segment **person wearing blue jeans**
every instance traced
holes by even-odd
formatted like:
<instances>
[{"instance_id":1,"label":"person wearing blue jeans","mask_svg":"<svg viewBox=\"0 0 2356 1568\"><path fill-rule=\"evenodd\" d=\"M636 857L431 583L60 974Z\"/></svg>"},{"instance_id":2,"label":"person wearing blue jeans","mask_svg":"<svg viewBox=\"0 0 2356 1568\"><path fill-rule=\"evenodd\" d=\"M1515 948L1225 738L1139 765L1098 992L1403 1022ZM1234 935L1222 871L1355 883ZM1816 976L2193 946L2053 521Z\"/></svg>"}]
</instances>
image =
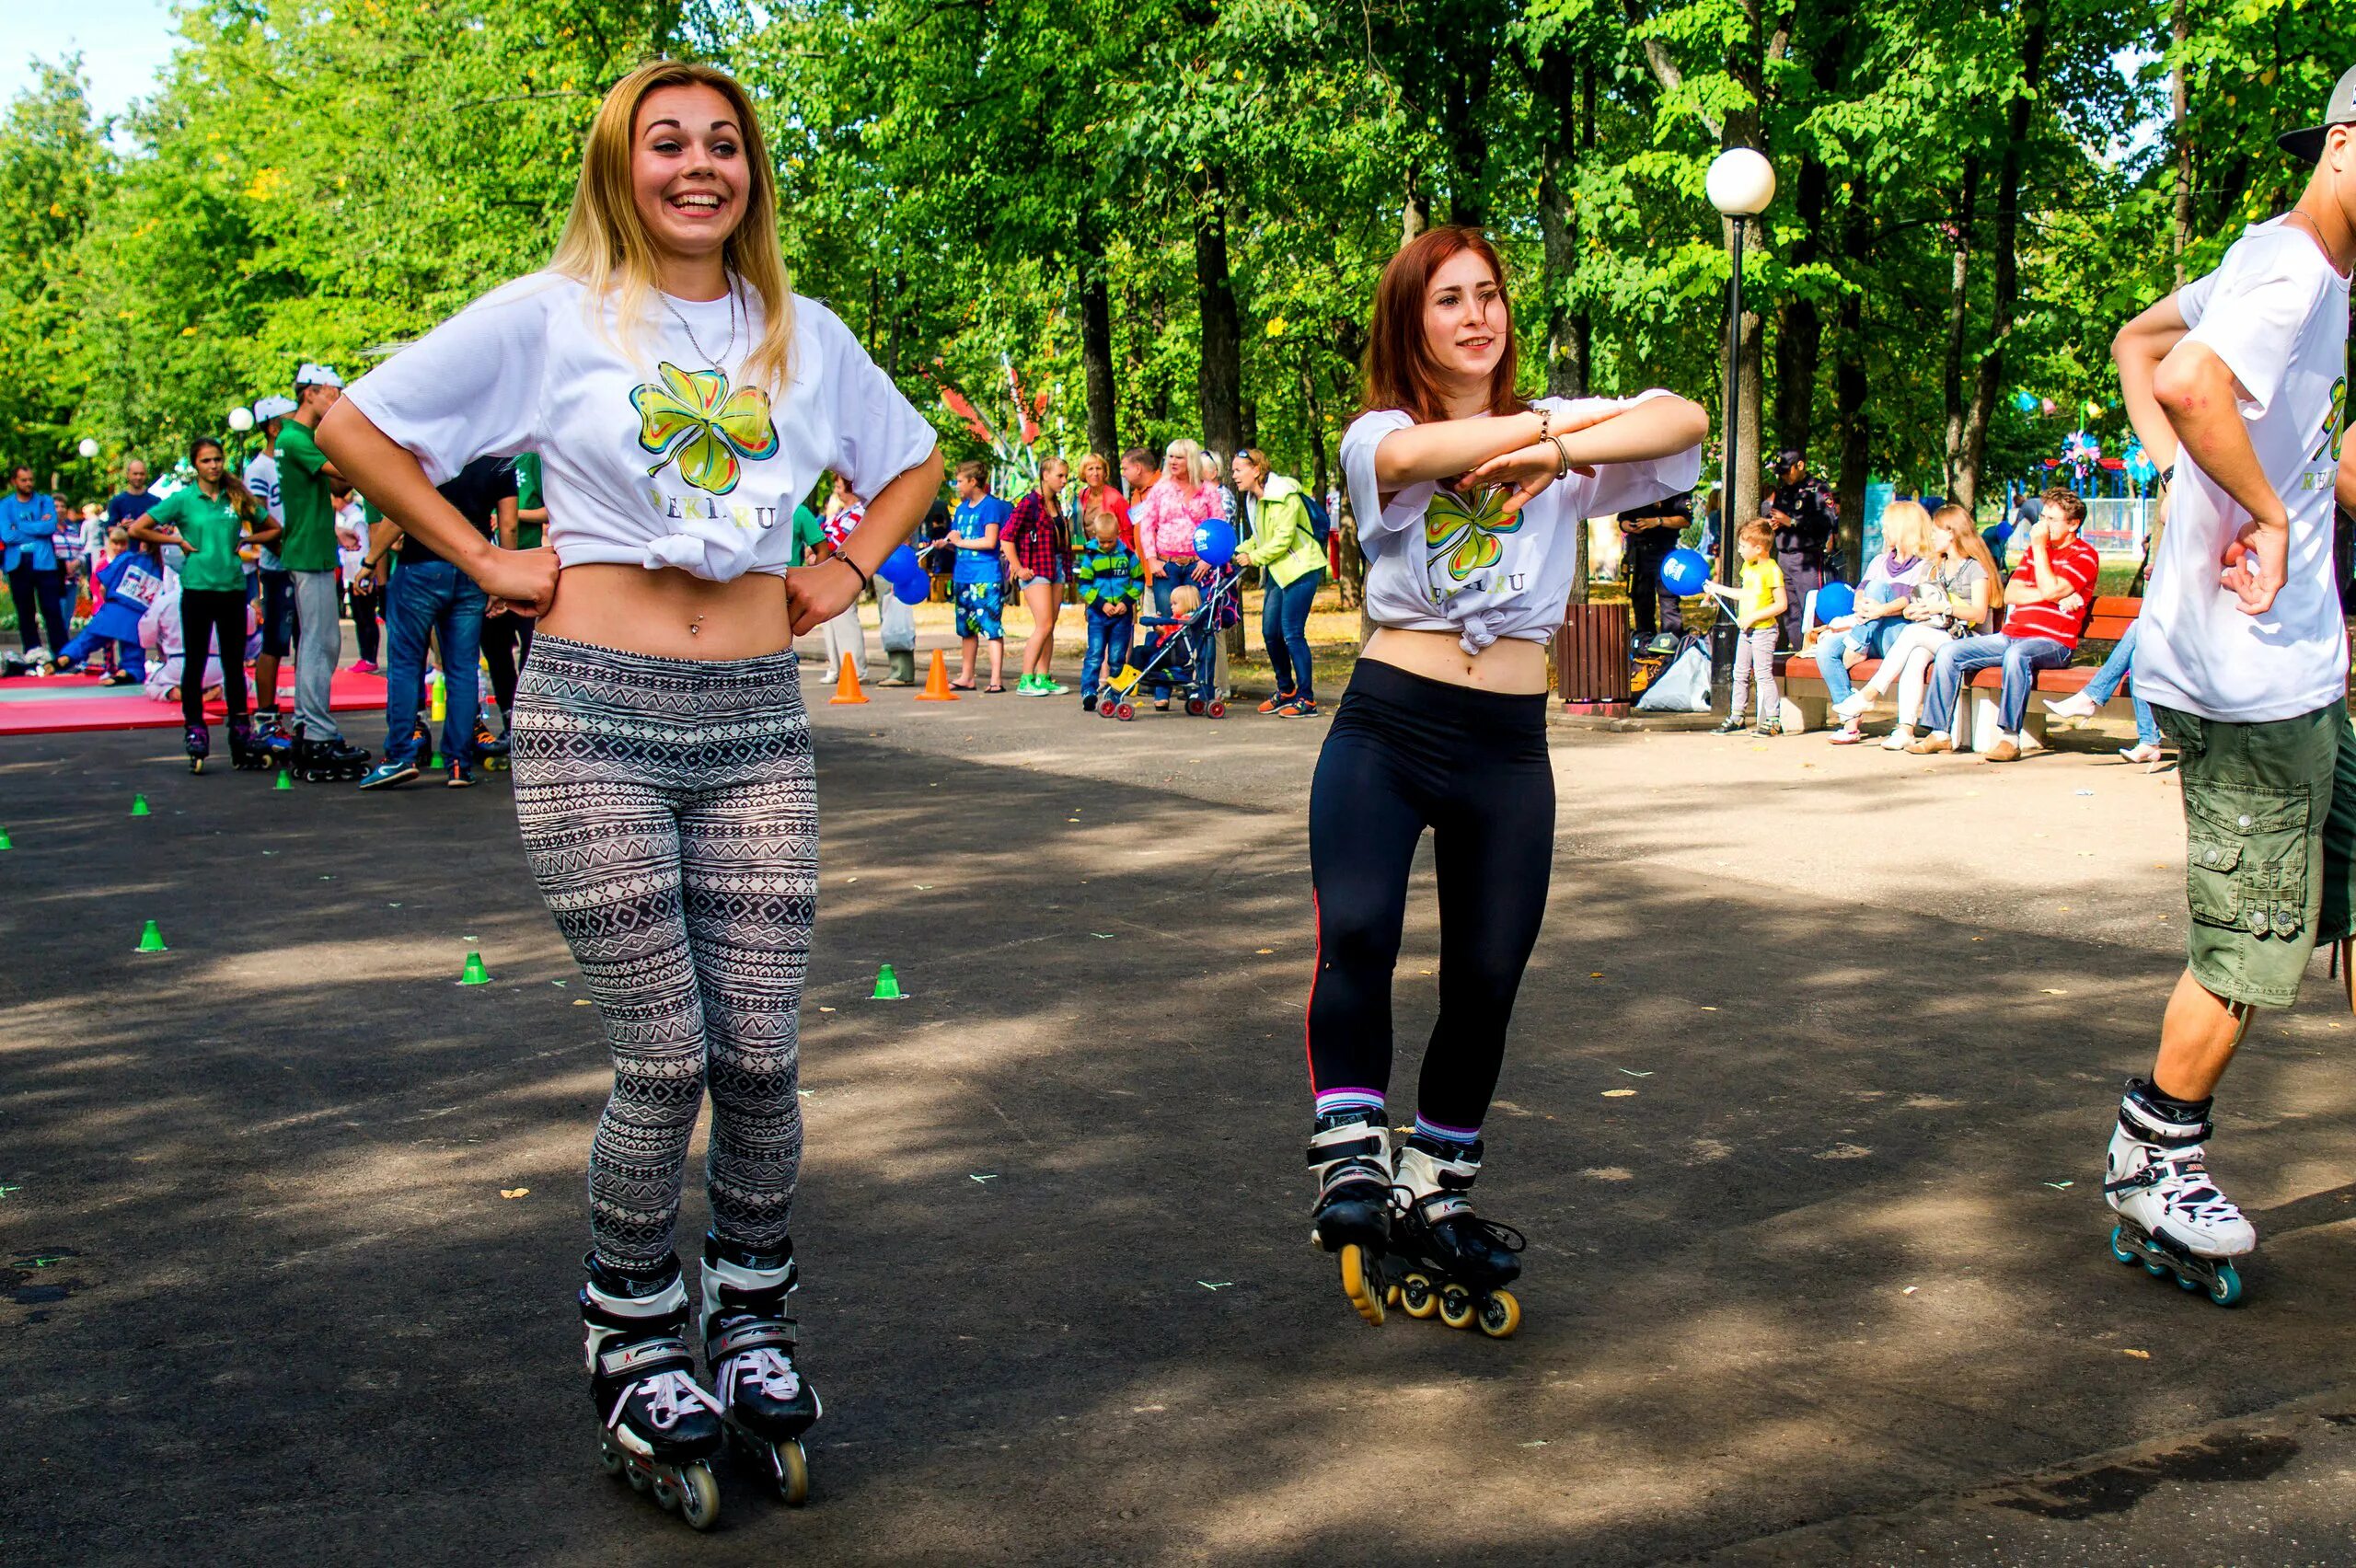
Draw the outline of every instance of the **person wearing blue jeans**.
<instances>
[{"instance_id":1,"label":"person wearing blue jeans","mask_svg":"<svg viewBox=\"0 0 2356 1568\"><path fill-rule=\"evenodd\" d=\"M1951 731L1965 680L1981 669L2001 664L2004 670L2000 704L2000 728L2007 737L2020 731L2038 672L2067 664L2073 650L2057 640L2035 637L2016 638L1999 632L1956 640L1941 650L1935 657L1923 721L1928 734L1912 748L1950 749L1931 744Z\"/></svg>"},{"instance_id":2,"label":"person wearing blue jeans","mask_svg":"<svg viewBox=\"0 0 2356 1568\"><path fill-rule=\"evenodd\" d=\"M1911 624L1905 614L1914 588L1933 564L1930 513L1920 502L1903 500L1891 502L1883 514L1884 549L1867 566L1856 594L1856 621L1850 626L1824 632L1815 646L1816 665L1834 708L1850 699L1854 688L1846 665L1850 660L1888 659L1892 645ZM1858 718L1851 715L1833 737L1838 744L1854 744L1863 736Z\"/></svg>"},{"instance_id":3,"label":"person wearing blue jeans","mask_svg":"<svg viewBox=\"0 0 2356 1568\"><path fill-rule=\"evenodd\" d=\"M2095 677L2079 694L2046 702L2049 712L2057 718L2075 720L2090 719L2115 696L2131 673L2142 622L2131 622ZM2130 761L2149 763L2159 760L2164 739L2154 709L2138 690L2130 690L2137 733L2137 745L2120 750Z\"/></svg>"},{"instance_id":4,"label":"person wearing blue jeans","mask_svg":"<svg viewBox=\"0 0 2356 1568\"><path fill-rule=\"evenodd\" d=\"M1119 542L1116 518L1108 510L1092 510L1085 520L1089 536L1073 568L1084 610L1087 639L1080 680L1082 709L1095 712L1102 698L1108 706L1116 703L1116 695L1103 688L1107 671L1115 677L1127 663L1138 605L1143 594L1142 563L1136 552Z\"/></svg>"},{"instance_id":5,"label":"person wearing blue jeans","mask_svg":"<svg viewBox=\"0 0 2356 1568\"><path fill-rule=\"evenodd\" d=\"M1264 634L1276 689L1260 711L1291 719L1316 715L1312 656L1306 631L1309 615L1328 562L1325 544L1317 537L1299 481L1273 472L1266 453L1253 447L1234 455L1230 474L1246 506L1252 535L1236 551L1238 562L1261 569L1264 580Z\"/></svg>"},{"instance_id":6,"label":"person wearing blue jeans","mask_svg":"<svg viewBox=\"0 0 2356 1568\"><path fill-rule=\"evenodd\" d=\"M418 777L418 709L423 694L425 646L430 632L437 644L445 683L445 709L441 750L450 788L470 787L479 702L479 663L487 596L469 576L413 536L370 509L373 552L380 559L397 536L399 560L386 596L387 737L382 761L359 781L361 789L387 788ZM479 456L437 490L462 515L496 539L515 537L517 494L512 460Z\"/></svg>"}]
</instances>

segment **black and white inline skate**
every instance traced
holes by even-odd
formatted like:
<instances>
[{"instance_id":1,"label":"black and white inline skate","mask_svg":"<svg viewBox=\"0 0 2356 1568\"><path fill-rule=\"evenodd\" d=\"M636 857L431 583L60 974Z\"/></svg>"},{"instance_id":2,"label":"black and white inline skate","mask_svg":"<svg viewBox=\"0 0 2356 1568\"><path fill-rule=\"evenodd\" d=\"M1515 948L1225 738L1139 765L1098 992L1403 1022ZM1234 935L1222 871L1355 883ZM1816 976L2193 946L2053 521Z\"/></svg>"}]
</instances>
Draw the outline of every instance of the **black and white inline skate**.
<instances>
[{"instance_id":1,"label":"black and white inline skate","mask_svg":"<svg viewBox=\"0 0 2356 1568\"><path fill-rule=\"evenodd\" d=\"M1387 1131L1378 1109L1353 1107L1326 1112L1316 1118L1306 1160L1321 1187L1312 1213L1311 1242L1337 1257L1343 1290L1352 1306L1370 1326L1384 1322L1385 1293L1380 1267L1391 1236L1392 1175L1387 1157Z\"/></svg>"},{"instance_id":2,"label":"black and white inline skate","mask_svg":"<svg viewBox=\"0 0 2356 1568\"><path fill-rule=\"evenodd\" d=\"M593 1254L587 1261L589 1278L579 1295L592 1398L601 1421L600 1462L608 1474L623 1478L699 1531L710 1530L719 1518L719 1493L709 1460L724 1442L721 1404L694 1379L692 1352L684 1337L689 1317L689 1300L675 1262L661 1283L622 1275L600 1266Z\"/></svg>"},{"instance_id":3,"label":"black and white inline skate","mask_svg":"<svg viewBox=\"0 0 2356 1568\"><path fill-rule=\"evenodd\" d=\"M2117 1218L2110 1235L2110 1254L2122 1264L2141 1263L2153 1277L2172 1276L2184 1290L2203 1292L2217 1305L2231 1307L2242 1299L2243 1285L2234 1261L2255 1251L2256 1230L2235 1205L2223 1195L2205 1169L2205 1140L2213 1128L2209 1100L2192 1102L2167 1100L2144 1079L2130 1080L2107 1158L2104 1193Z\"/></svg>"},{"instance_id":4,"label":"black and white inline skate","mask_svg":"<svg viewBox=\"0 0 2356 1568\"><path fill-rule=\"evenodd\" d=\"M1407 1135L1395 1154L1390 1249L1383 1265L1386 1304L1400 1305L1411 1318L1435 1317L1452 1329L1475 1327L1492 1338L1507 1338L1517 1331L1522 1315L1516 1297L1503 1287L1519 1276L1524 1239L1519 1230L1475 1216L1466 1195L1478 1175L1484 1147L1479 1138L1464 1144L1418 1132Z\"/></svg>"},{"instance_id":5,"label":"black and white inline skate","mask_svg":"<svg viewBox=\"0 0 2356 1568\"><path fill-rule=\"evenodd\" d=\"M241 718L232 718L228 724L228 744L233 768L239 770L265 770L272 767L273 757L267 745L248 721Z\"/></svg>"},{"instance_id":6,"label":"black and white inline skate","mask_svg":"<svg viewBox=\"0 0 2356 1568\"><path fill-rule=\"evenodd\" d=\"M789 1300L799 1281L789 1237L781 1252L768 1255L707 1235L701 1276L702 1324L710 1378L731 1437L773 1484L784 1504L798 1507L808 1499L808 1458L802 1438L823 1412L820 1397L795 1366L796 1325Z\"/></svg>"},{"instance_id":7,"label":"black and white inline skate","mask_svg":"<svg viewBox=\"0 0 2356 1568\"><path fill-rule=\"evenodd\" d=\"M300 722L295 726L291 768L295 777L310 782L348 782L359 779L369 770L370 754L340 739L312 742Z\"/></svg>"},{"instance_id":8,"label":"black and white inline skate","mask_svg":"<svg viewBox=\"0 0 2356 1568\"><path fill-rule=\"evenodd\" d=\"M191 774L201 775L210 753L209 728L202 722L184 726L184 744Z\"/></svg>"},{"instance_id":9,"label":"black and white inline skate","mask_svg":"<svg viewBox=\"0 0 2356 1568\"><path fill-rule=\"evenodd\" d=\"M510 745L506 740L492 733L486 721L479 718L473 732L472 744L477 759L488 771L503 771L509 767Z\"/></svg>"}]
</instances>

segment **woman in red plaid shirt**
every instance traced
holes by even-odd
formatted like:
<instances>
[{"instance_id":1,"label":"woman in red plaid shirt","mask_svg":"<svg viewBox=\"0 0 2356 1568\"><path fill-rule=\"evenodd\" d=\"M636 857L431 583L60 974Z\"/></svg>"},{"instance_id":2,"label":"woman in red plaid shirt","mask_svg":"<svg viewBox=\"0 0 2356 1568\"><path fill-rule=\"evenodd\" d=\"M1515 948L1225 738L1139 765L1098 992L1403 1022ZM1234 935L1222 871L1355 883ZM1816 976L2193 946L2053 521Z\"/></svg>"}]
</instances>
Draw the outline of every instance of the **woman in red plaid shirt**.
<instances>
[{"instance_id":1,"label":"woman in red plaid shirt","mask_svg":"<svg viewBox=\"0 0 2356 1568\"><path fill-rule=\"evenodd\" d=\"M1051 678L1053 641L1064 583L1070 578L1069 549L1063 525L1061 497L1069 475L1065 460L1052 456L1042 463L1038 486L1017 502L1002 539L1033 627L1023 657L1023 673L1015 689L1019 696L1057 696L1069 690Z\"/></svg>"}]
</instances>

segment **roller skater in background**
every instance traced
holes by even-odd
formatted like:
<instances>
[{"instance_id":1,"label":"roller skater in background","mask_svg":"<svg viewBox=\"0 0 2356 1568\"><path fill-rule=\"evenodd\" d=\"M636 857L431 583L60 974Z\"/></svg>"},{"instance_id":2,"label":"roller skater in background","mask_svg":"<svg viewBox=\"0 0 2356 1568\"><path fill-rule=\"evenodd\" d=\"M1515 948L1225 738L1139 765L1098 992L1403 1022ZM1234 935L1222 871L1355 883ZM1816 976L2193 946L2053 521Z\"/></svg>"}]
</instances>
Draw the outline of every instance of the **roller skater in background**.
<instances>
[{"instance_id":1,"label":"roller skater in background","mask_svg":"<svg viewBox=\"0 0 2356 1568\"><path fill-rule=\"evenodd\" d=\"M320 427L324 446L366 496L498 602L544 617L520 675L511 741L516 813L535 878L607 1023L616 1083L591 1149L588 1279L580 1299L605 1462L708 1527L705 1462L727 1424L764 1448L766 1476L792 1502L806 1484L799 1440L819 1406L794 1358L792 1205L799 1172L798 1009L818 896L816 783L792 640L846 611L914 526L942 478L933 430L825 306L792 294L780 248L774 167L743 88L710 66L654 61L610 89L587 133L577 194L549 269L498 288L362 378ZM434 488L479 456L539 452L549 514L547 549L503 550ZM707 1172L712 1228L700 1286L717 1399L691 1378L689 1306L675 1236L692 1132L708 1086L714 1109ZM863 522L825 562L798 566L783 520L826 470L871 501Z\"/></svg>"},{"instance_id":2,"label":"roller skater in background","mask_svg":"<svg viewBox=\"0 0 2356 1568\"><path fill-rule=\"evenodd\" d=\"M1366 409L1345 435L1341 458L1367 562L1366 607L1376 625L1319 756L1309 813L1318 954L1307 1016L1315 1118L1308 1159L1320 1182L1311 1239L1339 1260L1344 1294L1370 1324L1391 1305L1504 1338L1519 1324L1519 1308L1504 1286L1519 1274L1519 1234L1473 1214L1469 1195L1484 1162L1481 1129L1501 1067L1511 1007L1544 913L1553 848L1555 789L1546 745L1547 644L1569 593L1584 518L1628 510L1692 488L1708 417L1693 402L1657 390L1629 399L1524 400L1514 388L1517 359L1502 262L1477 230L1430 229L1397 252L1380 276L1369 340ZM1392 1159L1384 1108L1392 1068L1391 979L1403 932L1410 863L1425 828L1434 831L1440 917L1440 1012L1422 1064L1416 1121Z\"/></svg>"},{"instance_id":3,"label":"roller skater in background","mask_svg":"<svg viewBox=\"0 0 2356 1568\"><path fill-rule=\"evenodd\" d=\"M2131 421L2169 482L2169 524L2154 556L2131 676L2179 752L2188 830L2189 964L2167 1005L2152 1072L2128 1083L2105 1168L2113 1256L2232 1306L2243 1289L2235 1261L2255 1249L2256 1230L2205 1170L2214 1091L2258 1008L2292 1006L2315 945L2334 942L2355 1006L2350 937L2356 932L2356 738L2346 709L2349 651L2334 574L2333 498L2356 507L2356 451L2344 444L2350 272L2356 270L2356 68L2332 90L2324 125L2284 134L2280 144L2315 168L2292 212L2246 230L2216 271L2155 304L2121 330L2112 346Z\"/></svg>"},{"instance_id":4,"label":"roller skater in background","mask_svg":"<svg viewBox=\"0 0 2356 1568\"><path fill-rule=\"evenodd\" d=\"M267 544L280 537L281 529L238 478L225 471L223 444L212 437L198 437L188 452L196 480L169 495L129 526L133 539L184 552L176 583L183 671L179 685L185 744L191 773L202 773L211 749L203 710L204 678L209 651L217 642L234 765L244 769L260 748L249 724L245 663L249 614L239 548L246 543Z\"/></svg>"}]
</instances>

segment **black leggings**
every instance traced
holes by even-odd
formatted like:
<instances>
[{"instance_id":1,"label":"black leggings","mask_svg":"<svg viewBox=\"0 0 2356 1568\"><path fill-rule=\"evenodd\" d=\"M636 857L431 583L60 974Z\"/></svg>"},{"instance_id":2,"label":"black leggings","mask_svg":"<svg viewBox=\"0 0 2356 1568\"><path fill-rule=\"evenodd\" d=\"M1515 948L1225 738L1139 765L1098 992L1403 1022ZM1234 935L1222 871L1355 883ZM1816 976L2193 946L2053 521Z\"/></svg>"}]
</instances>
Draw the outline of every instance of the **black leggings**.
<instances>
[{"instance_id":1,"label":"black leggings","mask_svg":"<svg viewBox=\"0 0 2356 1568\"><path fill-rule=\"evenodd\" d=\"M244 659L247 639L247 597L242 590L210 591L183 589L180 597L183 666L180 686L184 721L191 726L203 724L203 676L212 641L217 635L228 716L233 722L246 719L248 708Z\"/></svg>"},{"instance_id":2,"label":"black leggings","mask_svg":"<svg viewBox=\"0 0 2356 1568\"><path fill-rule=\"evenodd\" d=\"M1390 986L1401 940L1411 861L1423 829L1432 827L1440 917L1439 1012L1422 1066L1417 1112L1428 1123L1469 1136L1480 1127L1496 1086L1513 1002L1545 911L1553 845L1556 794L1546 745L1545 696L1487 693L1431 680L1376 661L1361 661L1337 711L1315 770L1309 813L1319 954L1308 1011L1308 1048L1314 1093L1382 1096L1388 1090L1393 1051Z\"/></svg>"},{"instance_id":3,"label":"black leggings","mask_svg":"<svg viewBox=\"0 0 2356 1568\"><path fill-rule=\"evenodd\" d=\"M532 638L532 622L530 618L503 612L483 617L480 642L481 654L488 669L503 726L511 725L521 664L528 657Z\"/></svg>"}]
</instances>

